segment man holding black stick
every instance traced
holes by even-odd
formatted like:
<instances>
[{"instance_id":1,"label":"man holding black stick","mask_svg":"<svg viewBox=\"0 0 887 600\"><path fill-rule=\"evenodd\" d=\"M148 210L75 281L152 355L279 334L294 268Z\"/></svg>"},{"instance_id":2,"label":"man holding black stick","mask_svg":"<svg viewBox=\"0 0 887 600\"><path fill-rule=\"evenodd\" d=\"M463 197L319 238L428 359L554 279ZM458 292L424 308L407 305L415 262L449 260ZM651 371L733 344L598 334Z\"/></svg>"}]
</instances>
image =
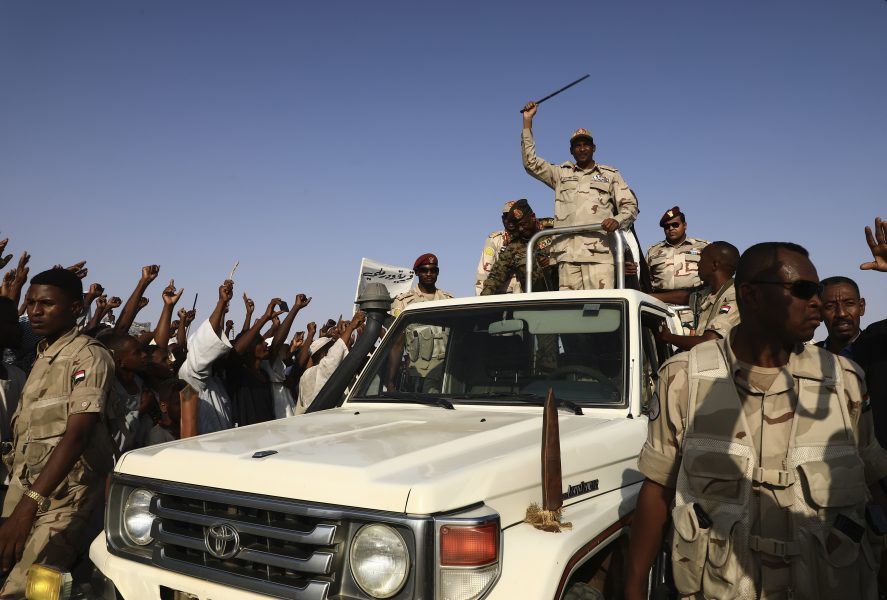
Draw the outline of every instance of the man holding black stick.
<instances>
[{"instance_id":1,"label":"man holding black stick","mask_svg":"<svg viewBox=\"0 0 887 600\"><path fill-rule=\"evenodd\" d=\"M522 151L524 168L529 174L555 190L555 228L586 224L602 224L604 232L581 233L558 238L553 245L558 264L560 290L613 288L615 271L607 233L631 227L638 213L637 200L617 169L596 163L593 158L595 147L591 133L581 128L575 131L570 139L570 152L575 161L554 165L537 156L532 130L533 119L537 111L537 102L529 102L523 110Z\"/></svg>"}]
</instances>

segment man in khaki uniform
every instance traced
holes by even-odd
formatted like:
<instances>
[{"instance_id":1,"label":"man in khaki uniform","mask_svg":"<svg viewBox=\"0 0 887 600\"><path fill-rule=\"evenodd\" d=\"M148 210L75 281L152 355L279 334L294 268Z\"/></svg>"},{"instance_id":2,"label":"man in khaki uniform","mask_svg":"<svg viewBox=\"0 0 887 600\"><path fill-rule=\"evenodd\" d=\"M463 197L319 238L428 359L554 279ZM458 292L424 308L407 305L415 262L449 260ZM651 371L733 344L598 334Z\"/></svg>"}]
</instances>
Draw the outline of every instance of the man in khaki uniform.
<instances>
[{"instance_id":1,"label":"man in khaki uniform","mask_svg":"<svg viewBox=\"0 0 887 600\"><path fill-rule=\"evenodd\" d=\"M884 538L867 525L871 486L887 476L887 455L875 440L863 375L854 363L807 344L819 323L819 278L804 249L794 244L772 242L752 246L740 258L736 279L742 322L724 339L702 344L669 360L661 369L655 406L651 406L648 437L639 459L639 470L646 476L636 506L626 583L626 600L642 598L648 570L660 546L663 528L671 515L672 568L675 584L684 598L830 599L834 598L877 599L876 571ZM885 495L875 486L876 498L883 500Z\"/></svg>"},{"instance_id":2,"label":"man in khaki uniform","mask_svg":"<svg viewBox=\"0 0 887 600\"><path fill-rule=\"evenodd\" d=\"M2 598L23 598L27 569L34 563L50 565L68 571L83 554L99 530L91 530L90 518L95 511L101 511L105 478L113 465L113 451L109 435L101 419L114 368L109 352L95 340L78 332L77 319L82 311L82 285L76 275L64 269L51 269L33 277L25 301L33 332L44 338L38 347L38 357L23 390L12 424L14 440L10 448L4 448L4 461L10 471L10 486L3 507L4 522L0 530L0 556L7 579L0 592Z\"/></svg>"},{"instance_id":3,"label":"man in khaki uniform","mask_svg":"<svg viewBox=\"0 0 887 600\"><path fill-rule=\"evenodd\" d=\"M523 111L522 154L524 167L528 174L541 181L555 191L555 228L589 224L601 224L604 231L569 235L557 238L553 245L559 269L559 285L562 290L613 288L615 275L614 260L611 252L608 233L621 229L626 230L632 225L638 213L637 200L617 169L596 163L593 158L595 147L591 134L585 129L577 129L570 138L570 151L576 162L570 162L554 165L536 155L532 124L538 106L530 101Z\"/></svg>"},{"instance_id":4,"label":"man in khaki uniform","mask_svg":"<svg viewBox=\"0 0 887 600\"><path fill-rule=\"evenodd\" d=\"M687 226L684 213L676 206L665 212L659 222L664 231L665 239L653 245L648 249L646 259L649 266L653 290L693 289L701 285L698 268L702 250L709 243L705 240L690 237L686 235Z\"/></svg>"},{"instance_id":5,"label":"man in khaki uniform","mask_svg":"<svg viewBox=\"0 0 887 600\"><path fill-rule=\"evenodd\" d=\"M705 341L725 338L727 334L739 321L739 317L733 277L739 257L738 251L733 245L723 241L716 241L703 248L699 265L699 275L706 287L691 304L695 313L699 315L694 335L678 335L671 332L663 326L659 332L660 339L683 350L688 350ZM659 293L653 292L654 297Z\"/></svg>"},{"instance_id":6,"label":"man in khaki uniform","mask_svg":"<svg viewBox=\"0 0 887 600\"><path fill-rule=\"evenodd\" d=\"M417 380L419 389L408 391L435 392L440 391L447 338L447 332L438 326L426 325L412 325L406 328L403 339L392 345L391 358L389 362L387 388L390 392L399 388L395 380L404 349L406 349L409 363L407 371L410 377ZM451 294L436 287L439 271L439 262L435 254L427 253L416 259L413 267L419 280L418 285L409 291L399 295L393 300L391 312L394 317L398 316L405 307L413 303L454 298Z\"/></svg>"}]
</instances>

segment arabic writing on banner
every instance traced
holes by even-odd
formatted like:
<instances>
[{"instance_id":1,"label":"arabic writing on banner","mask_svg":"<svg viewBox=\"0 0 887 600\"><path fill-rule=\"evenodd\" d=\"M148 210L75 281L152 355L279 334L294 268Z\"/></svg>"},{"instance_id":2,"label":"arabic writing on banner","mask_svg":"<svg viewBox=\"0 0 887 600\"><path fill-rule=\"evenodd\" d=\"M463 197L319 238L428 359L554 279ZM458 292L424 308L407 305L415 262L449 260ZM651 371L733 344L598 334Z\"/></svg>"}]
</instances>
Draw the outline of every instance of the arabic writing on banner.
<instances>
[{"instance_id":1,"label":"arabic writing on banner","mask_svg":"<svg viewBox=\"0 0 887 600\"><path fill-rule=\"evenodd\" d=\"M362 258L355 300L361 295L367 284L372 283L381 283L385 285L392 299L398 295L411 290L414 273L413 269L384 264L368 258Z\"/></svg>"}]
</instances>

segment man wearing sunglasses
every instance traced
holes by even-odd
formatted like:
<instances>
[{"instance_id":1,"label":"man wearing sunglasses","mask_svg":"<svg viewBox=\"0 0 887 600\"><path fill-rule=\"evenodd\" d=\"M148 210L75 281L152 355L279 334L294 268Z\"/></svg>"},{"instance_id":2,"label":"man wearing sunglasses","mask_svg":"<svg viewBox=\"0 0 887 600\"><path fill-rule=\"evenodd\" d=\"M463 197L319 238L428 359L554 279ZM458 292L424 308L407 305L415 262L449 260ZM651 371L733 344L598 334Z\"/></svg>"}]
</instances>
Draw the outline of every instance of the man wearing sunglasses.
<instances>
[{"instance_id":1,"label":"man wearing sunglasses","mask_svg":"<svg viewBox=\"0 0 887 600\"><path fill-rule=\"evenodd\" d=\"M596 148L591 133L583 128L577 129L570 138L570 152L575 161L555 165L537 156L532 129L533 119L537 111L537 103L529 102L523 111L522 150L523 163L526 172L555 191L555 227L562 227L591 224L601 224L603 231L569 235L558 238L552 245L553 252L557 257L560 289L567 290L613 288L615 271L608 233L630 229L638 213L637 199L617 169L596 163L593 157Z\"/></svg>"},{"instance_id":2,"label":"man wearing sunglasses","mask_svg":"<svg viewBox=\"0 0 887 600\"><path fill-rule=\"evenodd\" d=\"M821 288L815 268L802 246L774 241L752 246L740 257L735 284L742 321L724 339L700 345L667 361L660 371L657 396L661 408L649 424L648 438L639 458L639 470L646 476L635 509L625 597L629 600L640 598L650 565L660 546L663 528L671 515L672 570L679 593L695 597L742 598L877 598L876 572L882 536L877 533L878 506L868 503L885 498L876 483L887 475L887 455L874 438L870 411L865 411L862 373L854 363L807 344L820 322Z\"/></svg>"},{"instance_id":3,"label":"man wearing sunglasses","mask_svg":"<svg viewBox=\"0 0 887 600\"><path fill-rule=\"evenodd\" d=\"M406 328L402 339L392 346L386 387L390 391L398 389L397 372L401 364L402 355L405 349L408 360L407 374L417 389L401 390L428 393L440 392L443 367L447 342L447 331L440 327L431 325L411 325ZM436 287L439 271L439 260L433 253L426 253L417 258L413 267L418 279L418 285L409 291L399 295L393 300L391 312L394 317L398 316L405 307L413 303L454 298L451 294Z\"/></svg>"},{"instance_id":4,"label":"man wearing sunglasses","mask_svg":"<svg viewBox=\"0 0 887 600\"><path fill-rule=\"evenodd\" d=\"M686 236L687 226L685 215L678 206L674 206L663 214L659 222L664 231L665 239L651 246L648 250L646 259L649 266L653 291L668 290L683 290L695 288L702 284L698 273L702 250L710 243L706 240Z\"/></svg>"},{"instance_id":5,"label":"man wearing sunglasses","mask_svg":"<svg viewBox=\"0 0 887 600\"><path fill-rule=\"evenodd\" d=\"M725 338L727 334L739 321L739 314L733 277L739 258L739 253L735 246L725 241L718 241L707 245L701 252L698 270L699 276L706 287L703 292L696 296L699 300L694 302L693 311L699 315L696 331L696 335L680 335L671 333L664 325L659 331L660 339L683 350L688 350L703 342ZM654 296L663 292L654 292Z\"/></svg>"}]
</instances>

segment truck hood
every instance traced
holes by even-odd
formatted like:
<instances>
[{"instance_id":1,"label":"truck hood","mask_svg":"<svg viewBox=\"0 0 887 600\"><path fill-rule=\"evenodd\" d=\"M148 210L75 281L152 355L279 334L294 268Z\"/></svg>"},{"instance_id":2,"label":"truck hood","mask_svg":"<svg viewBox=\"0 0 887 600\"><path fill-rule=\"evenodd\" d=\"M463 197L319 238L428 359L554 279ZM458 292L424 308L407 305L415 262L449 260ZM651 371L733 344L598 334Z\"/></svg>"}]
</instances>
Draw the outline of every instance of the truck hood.
<instances>
[{"instance_id":1,"label":"truck hood","mask_svg":"<svg viewBox=\"0 0 887 600\"><path fill-rule=\"evenodd\" d=\"M504 526L522 519L529 502L541 502L541 410L469 409L444 410L436 407L351 406L293 417L159 445L127 453L118 464L118 473L285 498L411 514L435 514L483 502L499 511ZM560 413L560 424L564 491L583 492L565 503L624 487L642 479L635 469L637 456L646 436L646 419L608 419ZM255 452L274 453L257 459Z\"/></svg>"}]
</instances>

